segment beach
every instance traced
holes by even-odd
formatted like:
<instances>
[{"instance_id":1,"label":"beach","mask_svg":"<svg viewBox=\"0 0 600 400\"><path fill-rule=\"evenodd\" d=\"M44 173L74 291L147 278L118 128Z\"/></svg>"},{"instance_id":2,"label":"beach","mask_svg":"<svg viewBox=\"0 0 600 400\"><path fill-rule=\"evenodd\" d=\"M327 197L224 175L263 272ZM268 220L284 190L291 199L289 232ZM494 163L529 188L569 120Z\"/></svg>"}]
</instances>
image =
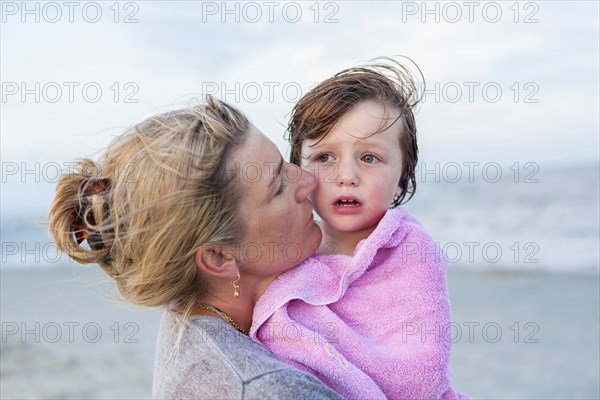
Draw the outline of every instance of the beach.
<instances>
[{"instance_id":1,"label":"beach","mask_svg":"<svg viewBox=\"0 0 600 400\"><path fill-rule=\"evenodd\" d=\"M476 399L596 399L600 397L599 336L599 275L579 275L515 272L473 272L455 268L448 276L453 322L448 328L453 342L452 361L453 387ZM73 265L63 267L1 270L1 311L2 331L0 374L2 399L115 399L150 398L151 392L154 351L161 311L140 309L119 300L112 283L96 268Z\"/></svg>"},{"instance_id":2,"label":"beach","mask_svg":"<svg viewBox=\"0 0 600 400\"><path fill-rule=\"evenodd\" d=\"M599 336L599 275L586 276L517 272L513 273L501 272L480 273L451 271L448 276L453 322L462 328L462 335L453 346L451 363L454 373L453 385L474 398L505 399L600 399L599 389L600 363ZM472 326L472 344L469 337L469 326Z\"/></svg>"}]
</instances>

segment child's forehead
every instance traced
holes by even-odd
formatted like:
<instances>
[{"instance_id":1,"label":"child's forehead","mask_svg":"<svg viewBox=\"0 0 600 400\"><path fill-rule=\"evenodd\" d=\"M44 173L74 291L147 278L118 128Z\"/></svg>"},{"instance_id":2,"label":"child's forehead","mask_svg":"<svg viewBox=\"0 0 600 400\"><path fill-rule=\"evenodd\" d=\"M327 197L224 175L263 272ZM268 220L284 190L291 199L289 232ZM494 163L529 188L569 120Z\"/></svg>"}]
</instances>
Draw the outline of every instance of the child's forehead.
<instances>
[{"instance_id":1,"label":"child's forehead","mask_svg":"<svg viewBox=\"0 0 600 400\"><path fill-rule=\"evenodd\" d=\"M359 124L361 126L369 124L378 124L386 127L399 117L401 111L397 108L380 101L372 100L363 100L353 106L341 116L336 125L347 123Z\"/></svg>"},{"instance_id":2,"label":"child's forehead","mask_svg":"<svg viewBox=\"0 0 600 400\"><path fill-rule=\"evenodd\" d=\"M368 100L359 102L342 115L329 132L319 138L305 139L305 143L314 147L329 143L350 142L360 142L373 143L386 142L390 138L399 138L402 131L402 124L399 109L374 100Z\"/></svg>"}]
</instances>

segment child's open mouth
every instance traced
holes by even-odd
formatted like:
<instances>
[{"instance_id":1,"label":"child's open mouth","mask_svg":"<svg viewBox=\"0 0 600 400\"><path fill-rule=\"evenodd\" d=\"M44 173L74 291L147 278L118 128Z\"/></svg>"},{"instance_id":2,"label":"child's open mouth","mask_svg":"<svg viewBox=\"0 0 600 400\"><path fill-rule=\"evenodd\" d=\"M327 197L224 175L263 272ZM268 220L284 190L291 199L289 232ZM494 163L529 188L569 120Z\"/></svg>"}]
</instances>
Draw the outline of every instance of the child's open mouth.
<instances>
[{"instance_id":1,"label":"child's open mouth","mask_svg":"<svg viewBox=\"0 0 600 400\"><path fill-rule=\"evenodd\" d=\"M360 203L358 201L349 199L341 199L336 202L335 205L339 206L348 207L356 207L360 206Z\"/></svg>"},{"instance_id":2,"label":"child's open mouth","mask_svg":"<svg viewBox=\"0 0 600 400\"><path fill-rule=\"evenodd\" d=\"M334 213L342 215L355 215L360 213L362 208L362 204L360 200L353 196L339 196L332 204L332 209Z\"/></svg>"}]
</instances>

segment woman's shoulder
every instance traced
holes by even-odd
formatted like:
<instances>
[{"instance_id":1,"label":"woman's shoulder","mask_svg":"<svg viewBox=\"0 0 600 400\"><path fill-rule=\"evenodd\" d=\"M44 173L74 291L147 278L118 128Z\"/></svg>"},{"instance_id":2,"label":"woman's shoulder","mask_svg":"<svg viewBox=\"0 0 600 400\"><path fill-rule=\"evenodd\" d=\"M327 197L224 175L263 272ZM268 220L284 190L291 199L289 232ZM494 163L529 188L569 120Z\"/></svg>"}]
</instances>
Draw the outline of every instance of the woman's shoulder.
<instances>
[{"instance_id":1,"label":"woman's shoulder","mask_svg":"<svg viewBox=\"0 0 600 400\"><path fill-rule=\"evenodd\" d=\"M260 359L261 351L253 346L250 340L221 319L210 316L194 316L184 323L182 315L170 310L164 313L160 327L156 351L153 392L155 398L240 398L244 388L244 381L250 371L245 370L242 357L249 356Z\"/></svg>"},{"instance_id":2,"label":"woman's shoulder","mask_svg":"<svg viewBox=\"0 0 600 400\"><path fill-rule=\"evenodd\" d=\"M316 379L274 358L268 350L248 337L235 330L230 324L216 317L204 316L192 317L180 332L181 317L173 311L167 311L163 318L159 335L155 366L154 389L154 397L201 398L241 398L252 393L252 398L265 394L282 396L301 395L310 398L337 398L324 395L331 391Z\"/></svg>"}]
</instances>

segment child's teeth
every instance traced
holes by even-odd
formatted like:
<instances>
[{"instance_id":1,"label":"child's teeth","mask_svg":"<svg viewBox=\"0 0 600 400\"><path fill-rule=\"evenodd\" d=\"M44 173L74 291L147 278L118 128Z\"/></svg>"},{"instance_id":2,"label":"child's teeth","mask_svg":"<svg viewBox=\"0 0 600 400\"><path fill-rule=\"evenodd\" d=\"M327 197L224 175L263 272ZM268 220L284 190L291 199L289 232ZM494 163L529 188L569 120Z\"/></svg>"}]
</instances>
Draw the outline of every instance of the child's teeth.
<instances>
[{"instance_id":1,"label":"child's teeth","mask_svg":"<svg viewBox=\"0 0 600 400\"><path fill-rule=\"evenodd\" d=\"M339 200L338 204L346 206L358 206L358 202L354 201L355 200L342 199L340 200Z\"/></svg>"}]
</instances>

